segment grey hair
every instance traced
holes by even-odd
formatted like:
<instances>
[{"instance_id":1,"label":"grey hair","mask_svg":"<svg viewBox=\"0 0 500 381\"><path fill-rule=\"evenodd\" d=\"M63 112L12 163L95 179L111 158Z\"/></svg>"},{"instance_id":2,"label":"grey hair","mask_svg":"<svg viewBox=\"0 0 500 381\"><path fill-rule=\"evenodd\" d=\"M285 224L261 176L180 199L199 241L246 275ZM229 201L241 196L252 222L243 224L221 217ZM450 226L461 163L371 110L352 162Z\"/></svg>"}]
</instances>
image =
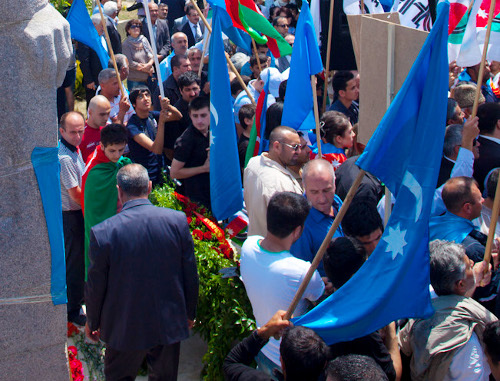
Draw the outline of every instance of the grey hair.
<instances>
[{"instance_id":1,"label":"grey hair","mask_svg":"<svg viewBox=\"0 0 500 381\"><path fill-rule=\"evenodd\" d=\"M461 124L452 124L447 127L445 133L444 143L443 148L443 154L448 157L453 156L455 147L461 144L463 127Z\"/></svg>"},{"instance_id":2,"label":"grey hair","mask_svg":"<svg viewBox=\"0 0 500 381\"><path fill-rule=\"evenodd\" d=\"M465 250L462 245L452 242L441 240L434 240L429 244L430 254L430 275L431 285L438 296L455 294L455 286L458 281L465 278L465 272L466 266L464 260L466 255Z\"/></svg>"},{"instance_id":3,"label":"grey hair","mask_svg":"<svg viewBox=\"0 0 500 381\"><path fill-rule=\"evenodd\" d=\"M91 16L91 20L94 25L97 25L102 23L100 14L96 13Z\"/></svg>"},{"instance_id":4,"label":"grey hair","mask_svg":"<svg viewBox=\"0 0 500 381\"><path fill-rule=\"evenodd\" d=\"M116 72L115 70L110 68L106 68L101 71L98 76L98 80L99 84L105 83L109 81L111 79L116 78Z\"/></svg>"},{"instance_id":5,"label":"grey hair","mask_svg":"<svg viewBox=\"0 0 500 381\"><path fill-rule=\"evenodd\" d=\"M126 55L119 53L120 54L115 54L115 58L118 70L121 70L124 66L128 66L128 59L126 56ZM108 62L108 68L114 68L114 66L111 58Z\"/></svg>"},{"instance_id":6,"label":"grey hair","mask_svg":"<svg viewBox=\"0 0 500 381\"><path fill-rule=\"evenodd\" d=\"M203 53L200 49L194 46L190 47L187 51L188 58L190 54L193 54L199 52L201 54Z\"/></svg>"},{"instance_id":7,"label":"grey hair","mask_svg":"<svg viewBox=\"0 0 500 381\"><path fill-rule=\"evenodd\" d=\"M118 10L117 5L117 3L113 1L107 1L103 6L103 13L110 17Z\"/></svg>"},{"instance_id":8,"label":"grey hair","mask_svg":"<svg viewBox=\"0 0 500 381\"><path fill-rule=\"evenodd\" d=\"M323 172L328 171L332 178L332 182L335 183L335 175L333 167L327 160L321 159L314 159L305 164L302 170L302 180L305 188L306 186L306 180L309 175L309 172L316 170Z\"/></svg>"},{"instance_id":9,"label":"grey hair","mask_svg":"<svg viewBox=\"0 0 500 381\"><path fill-rule=\"evenodd\" d=\"M117 183L120 188L127 196L132 197L139 197L148 195L149 182L149 178L147 170L143 166L139 164L128 164L120 169L117 174Z\"/></svg>"}]
</instances>

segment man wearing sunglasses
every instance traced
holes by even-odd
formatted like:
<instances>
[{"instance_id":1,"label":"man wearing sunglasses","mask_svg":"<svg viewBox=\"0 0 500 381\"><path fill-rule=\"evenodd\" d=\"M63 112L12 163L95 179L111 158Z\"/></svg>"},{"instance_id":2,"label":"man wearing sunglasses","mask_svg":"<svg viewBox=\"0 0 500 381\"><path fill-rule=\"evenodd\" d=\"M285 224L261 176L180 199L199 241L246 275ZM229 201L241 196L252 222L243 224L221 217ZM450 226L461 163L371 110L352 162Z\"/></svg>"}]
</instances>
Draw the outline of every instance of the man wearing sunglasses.
<instances>
[{"instance_id":1,"label":"man wearing sunglasses","mask_svg":"<svg viewBox=\"0 0 500 381\"><path fill-rule=\"evenodd\" d=\"M271 131L270 139L269 152L255 157L250 160L244 172L244 197L249 219L248 235L260 235L265 236L267 229L266 216L268 203L272 196L277 192L287 191L299 194L302 194L302 188L288 168L290 166L297 164L301 150L301 144L299 135L295 130L289 127L280 126Z\"/></svg>"}]
</instances>

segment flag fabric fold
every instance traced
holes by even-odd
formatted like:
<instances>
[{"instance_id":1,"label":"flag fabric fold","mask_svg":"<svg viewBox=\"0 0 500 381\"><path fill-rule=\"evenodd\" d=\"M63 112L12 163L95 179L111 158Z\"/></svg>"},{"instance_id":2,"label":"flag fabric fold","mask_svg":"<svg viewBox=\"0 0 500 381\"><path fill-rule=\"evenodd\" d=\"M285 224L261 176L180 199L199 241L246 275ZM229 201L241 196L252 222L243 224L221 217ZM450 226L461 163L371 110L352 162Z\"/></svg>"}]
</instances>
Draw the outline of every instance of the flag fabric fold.
<instances>
[{"instance_id":1,"label":"flag fabric fold","mask_svg":"<svg viewBox=\"0 0 500 381\"><path fill-rule=\"evenodd\" d=\"M216 7L220 9L219 16L222 32L236 45L247 52L249 55L252 51L251 37L244 31L237 28L233 25L233 21L231 17L227 11L226 6L224 0L207 0L214 11Z\"/></svg>"},{"instance_id":2,"label":"flag fabric fold","mask_svg":"<svg viewBox=\"0 0 500 381\"><path fill-rule=\"evenodd\" d=\"M210 185L212 212L219 221L230 217L242 208L243 204L241 173L239 165L236 131L233 117L230 86L222 37L220 21L221 9L217 7L214 11L212 25L213 30L210 47L210 64L209 68L210 94Z\"/></svg>"},{"instance_id":3,"label":"flag fabric fold","mask_svg":"<svg viewBox=\"0 0 500 381\"><path fill-rule=\"evenodd\" d=\"M292 48L275 28L271 24L262 13L253 0L226 0L226 9L230 16L235 27L245 31L258 43L265 44L266 42L269 49L275 58L291 54Z\"/></svg>"},{"instance_id":4,"label":"flag fabric fold","mask_svg":"<svg viewBox=\"0 0 500 381\"><path fill-rule=\"evenodd\" d=\"M303 1L302 8L299 17L296 30L294 46L290 66L290 74L288 79L282 119L282 124L298 130L309 130L315 128L315 123L313 110L314 102L311 84L311 76L321 72L323 68L321 57L316 39L315 29L313 21L307 1Z\"/></svg>"},{"instance_id":5,"label":"flag fabric fold","mask_svg":"<svg viewBox=\"0 0 500 381\"><path fill-rule=\"evenodd\" d=\"M358 0L344 0L343 4L343 8L346 15L354 15L361 14L361 2ZM364 0L364 11L363 13L367 14L382 13L384 12L384 8L379 0Z\"/></svg>"},{"instance_id":6,"label":"flag fabric fold","mask_svg":"<svg viewBox=\"0 0 500 381\"><path fill-rule=\"evenodd\" d=\"M380 178L396 197L396 202L384 233L376 249L356 274L342 287L322 303L307 314L295 320L294 325L304 325L313 329L329 344L351 340L367 335L397 319L404 318L426 318L433 314L429 290L429 217L441 159L445 128L448 81L447 38L449 2L439 3L436 22L404 83L358 161L356 165ZM425 150L425 160L422 154Z\"/></svg>"},{"instance_id":7,"label":"flag fabric fold","mask_svg":"<svg viewBox=\"0 0 500 381\"><path fill-rule=\"evenodd\" d=\"M84 0L74 0L68 14L66 19L70 25L71 38L86 45L95 51L99 58L102 66L104 68L108 67L109 56L107 52L104 48L101 42L101 36L99 36L91 20L85 4Z\"/></svg>"}]
</instances>

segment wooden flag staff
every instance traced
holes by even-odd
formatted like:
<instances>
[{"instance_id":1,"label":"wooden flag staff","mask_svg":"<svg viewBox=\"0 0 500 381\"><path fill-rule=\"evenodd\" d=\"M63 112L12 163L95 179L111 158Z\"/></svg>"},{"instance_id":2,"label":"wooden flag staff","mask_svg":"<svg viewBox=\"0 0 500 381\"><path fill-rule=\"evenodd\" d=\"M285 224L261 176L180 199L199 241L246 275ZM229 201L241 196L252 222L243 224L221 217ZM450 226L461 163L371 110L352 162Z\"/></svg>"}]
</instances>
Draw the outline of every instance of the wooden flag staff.
<instances>
[{"instance_id":1,"label":"wooden flag staff","mask_svg":"<svg viewBox=\"0 0 500 381\"><path fill-rule=\"evenodd\" d=\"M484 70L489 42L494 14L496 0L491 0L487 27L483 49L482 57L477 81L477 85L471 118L474 118L477 114L478 104L482 85ZM491 259L492 246L496 228L500 206L500 193L499 188L500 180L497 185L496 189L488 235L484 256L484 261L489 263Z\"/></svg>"},{"instance_id":2,"label":"wooden flag staff","mask_svg":"<svg viewBox=\"0 0 500 381\"><path fill-rule=\"evenodd\" d=\"M262 70L261 63L259 57L255 41L252 37L251 39L252 41L252 45L254 52L255 56L257 60L259 71L260 73Z\"/></svg>"},{"instance_id":3,"label":"wooden flag staff","mask_svg":"<svg viewBox=\"0 0 500 381\"><path fill-rule=\"evenodd\" d=\"M317 268L325 253L335 232L339 226L356 193L357 190L366 172L361 169L358 175L351 187L342 205L318 251L313 261L290 305L283 319L288 321L293 315L293 313L302 297L311 279L314 272Z\"/></svg>"},{"instance_id":4,"label":"wooden flag staff","mask_svg":"<svg viewBox=\"0 0 500 381\"><path fill-rule=\"evenodd\" d=\"M227 54L226 55L226 60L231 69L234 73L240 84L243 88L247 94L252 103L252 104L256 105L256 102L253 97L248 88L241 77L240 73L237 70L234 65L231 61ZM200 17L204 23L206 28L208 29L209 33L212 33L212 29L210 25L205 17L201 11L195 0L191 0L191 2L197 11Z\"/></svg>"},{"instance_id":5,"label":"wooden flag staff","mask_svg":"<svg viewBox=\"0 0 500 381\"><path fill-rule=\"evenodd\" d=\"M317 98L316 79L315 75L311 75L311 85L313 96L314 113L316 128L316 135L318 151L318 154L316 158L321 159L322 157L321 137L320 135L319 116Z\"/></svg>"},{"instance_id":6,"label":"wooden flag staff","mask_svg":"<svg viewBox=\"0 0 500 381\"><path fill-rule=\"evenodd\" d=\"M157 76L158 84L160 92L161 97L164 98L165 96L164 94L163 81L160 70L160 65L158 59L157 49L156 44L156 36L153 32L151 18L149 10L149 6L145 3L144 8L146 16L149 35L150 35L151 45L153 53L153 57L155 65Z\"/></svg>"},{"instance_id":7,"label":"wooden flag staff","mask_svg":"<svg viewBox=\"0 0 500 381\"><path fill-rule=\"evenodd\" d=\"M118 81L120 88L122 98L124 95L125 97L125 92L123 86L117 66L115 57L111 44L109 36L106 25L106 20L103 13L102 8L100 1L97 1L101 18L101 23L103 27L106 41L108 48L108 52L110 53L110 57L112 61L114 69L115 70Z\"/></svg>"},{"instance_id":8,"label":"wooden flag staff","mask_svg":"<svg viewBox=\"0 0 500 381\"><path fill-rule=\"evenodd\" d=\"M208 47L210 39L211 33L207 30L206 40L205 41L202 54L200 66L198 71L198 75L201 79L201 75L204 64L204 60Z\"/></svg>"},{"instance_id":9,"label":"wooden flag staff","mask_svg":"<svg viewBox=\"0 0 500 381\"><path fill-rule=\"evenodd\" d=\"M327 88L328 90L328 82L330 71L329 72L330 60L331 49L332 37L333 24L334 4L334 0L330 0L330 5L329 24L327 48L326 58L325 73L324 71L325 77L324 88L322 106L322 113L324 113L326 109L326 103L328 95Z\"/></svg>"}]
</instances>

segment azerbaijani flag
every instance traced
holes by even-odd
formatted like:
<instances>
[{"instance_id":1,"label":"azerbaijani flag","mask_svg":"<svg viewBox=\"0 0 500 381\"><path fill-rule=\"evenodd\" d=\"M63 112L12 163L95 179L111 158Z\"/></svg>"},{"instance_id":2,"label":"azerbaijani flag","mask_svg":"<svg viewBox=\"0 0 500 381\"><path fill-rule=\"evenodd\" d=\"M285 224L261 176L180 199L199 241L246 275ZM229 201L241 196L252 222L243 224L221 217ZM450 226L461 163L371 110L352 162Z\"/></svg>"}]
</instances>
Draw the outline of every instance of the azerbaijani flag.
<instances>
[{"instance_id":1,"label":"azerbaijani flag","mask_svg":"<svg viewBox=\"0 0 500 381\"><path fill-rule=\"evenodd\" d=\"M133 162L130 159L122 156L117 163L113 163L107 158L99 145L89 158L82 179L81 201L82 211L84 214L85 236L85 279L87 279L87 274L89 263L88 252L89 248L90 232L92 227L117 213L118 209L118 196L116 176L119 169L124 166Z\"/></svg>"},{"instance_id":2,"label":"azerbaijani flag","mask_svg":"<svg viewBox=\"0 0 500 381\"><path fill-rule=\"evenodd\" d=\"M268 75L264 87L259 96L257 103L256 111L253 124L250 135L249 142L246 153L245 158L245 168L251 158L258 155L262 153L262 145L265 132L265 128L266 114L268 106L269 82L270 75Z\"/></svg>"},{"instance_id":3,"label":"azerbaijani flag","mask_svg":"<svg viewBox=\"0 0 500 381\"><path fill-rule=\"evenodd\" d=\"M244 30L259 44L266 44L275 58L288 55L292 53L292 48L275 28L271 24L262 13L253 0L225 0L226 4L226 9L230 16L235 27ZM263 35L262 37L259 33Z\"/></svg>"}]
</instances>

